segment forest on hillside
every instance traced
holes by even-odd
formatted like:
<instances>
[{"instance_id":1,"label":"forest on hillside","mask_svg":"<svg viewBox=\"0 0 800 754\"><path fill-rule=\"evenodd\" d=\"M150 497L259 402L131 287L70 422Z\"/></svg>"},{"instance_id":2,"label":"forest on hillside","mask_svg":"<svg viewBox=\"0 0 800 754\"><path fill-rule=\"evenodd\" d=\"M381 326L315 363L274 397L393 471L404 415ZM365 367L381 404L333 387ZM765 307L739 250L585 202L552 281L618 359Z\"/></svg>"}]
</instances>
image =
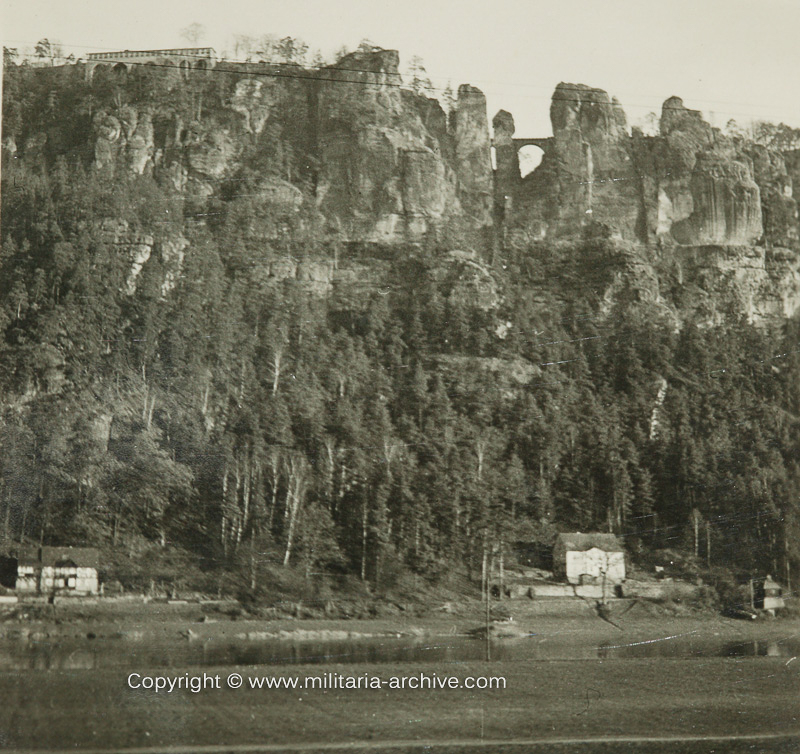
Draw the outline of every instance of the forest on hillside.
<instances>
[{"instance_id":1,"label":"forest on hillside","mask_svg":"<svg viewBox=\"0 0 800 754\"><path fill-rule=\"evenodd\" d=\"M252 187L265 172L285 173L300 148L289 110L271 137L272 153L253 145L239 172L210 197L184 194L150 175L94 168L86 136L96 109L142 98L172 110L207 111L222 94L218 77L190 80L176 95L156 70L129 76L123 85L112 74L47 83L53 74L11 65L4 80L4 135L52 134L37 159L18 159L3 151L0 271L0 543L5 552L22 543L95 545L104 552L107 578L141 589L154 580L210 591L218 585L268 602L283 571L302 581L324 574L363 581L382 593L409 576L436 584L459 571L476 580L522 541L549 546L558 531L611 531L621 536L634 563L657 549L683 550L707 567L775 574L790 582L800 560L800 331L796 322L756 328L732 311L722 325L682 322L622 295L609 308L602 295L613 277L626 270L626 252L599 228L567 243L459 237L458 232L433 234L425 242L385 246L347 242L325 230L314 214L308 175L293 176L304 202L290 217L258 202ZM352 283L333 297L265 274L271 261L316 259L353 270ZM489 271L497 299L488 306L466 281L440 272L457 249ZM179 274L168 254L153 254L135 271L118 244L119 228L166 248L184 238Z\"/></svg>"}]
</instances>

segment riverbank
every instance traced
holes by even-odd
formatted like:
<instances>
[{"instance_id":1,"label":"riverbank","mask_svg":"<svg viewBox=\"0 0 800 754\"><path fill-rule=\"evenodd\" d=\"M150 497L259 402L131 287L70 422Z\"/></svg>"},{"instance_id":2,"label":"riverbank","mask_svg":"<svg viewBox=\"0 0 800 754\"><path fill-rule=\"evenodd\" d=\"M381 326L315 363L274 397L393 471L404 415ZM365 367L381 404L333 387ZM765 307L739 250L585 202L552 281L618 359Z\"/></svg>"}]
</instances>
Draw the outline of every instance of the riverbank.
<instances>
[{"instance_id":1,"label":"riverbank","mask_svg":"<svg viewBox=\"0 0 800 754\"><path fill-rule=\"evenodd\" d=\"M368 618L261 618L245 612L234 602L160 603L129 600L61 603L52 611L49 606L21 607L0 622L0 640L21 641L52 639L118 639L121 643L179 641L229 641L256 642L268 640L309 641L342 641L351 639L416 637L421 638L478 635L485 625L485 608L476 600L434 609L399 612L392 616ZM557 611L551 607L543 611L540 603L524 601L498 603L510 621L492 623L492 637L498 640L530 635L542 642L588 645L619 641L623 643L667 640L671 637L689 636L748 641L777 639L800 632L800 620L784 618L750 621L731 619L710 611L685 610L623 600L611 601L605 621L590 602L570 599Z\"/></svg>"}]
</instances>

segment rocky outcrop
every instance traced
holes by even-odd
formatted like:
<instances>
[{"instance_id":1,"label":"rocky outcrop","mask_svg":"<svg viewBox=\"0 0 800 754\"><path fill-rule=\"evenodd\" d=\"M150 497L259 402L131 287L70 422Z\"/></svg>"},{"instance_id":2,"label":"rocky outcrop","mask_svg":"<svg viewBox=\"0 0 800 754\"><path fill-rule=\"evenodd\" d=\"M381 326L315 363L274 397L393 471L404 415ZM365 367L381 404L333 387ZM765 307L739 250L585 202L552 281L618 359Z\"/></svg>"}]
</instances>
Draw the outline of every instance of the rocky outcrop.
<instances>
[{"instance_id":1,"label":"rocky outcrop","mask_svg":"<svg viewBox=\"0 0 800 754\"><path fill-rule=\"evenodd\" d=\"M320 82L317 109L319 121L319 178L317 186L318 206L325 216L337 219L349 238L387 242L415 240L447 219L462 214L457 193L458 167L450 163L449 156L452 151L444 113L436 102L402 90L398 67L400 58L394 50L347 55L338 65L324 71ZM484 140L489 139L484 103ZM484 179L491 190L491 166ZM469 196L471 188L467 187L463 195Z\"/></svg>"},{"instance_id":2,"label":"rocky outcrop","mask_svg":"<svg viewBox=\"0 0 800 754\"><path fill-rule=\"evenodd\" d=\"M562 83L557 86L552 99L550 114L555 145L554 157L558 160L559 176L559 222L579 227L588 222L606 223L613 218L615 230L628 237L633 235L637 213L639 208L627 140L625 115L617 101L611 99L605 91L580 85Z\"/></svg>"},{"instance_id":3,"label":"rocky outcrop","mask_svg":"<svg viewBox=\"0 0 800 754\"><path fill-rule=\"evenodd\" d=\"M663 104L659 137L652 144L655 154L657 202L656 226L647 230L665 240L688 246L713 244L744 245L756 242L762 234L760 190L754 179L752 160L729 139L714 131L698 111L687 109L679 97L671 97Z\"/></svg>"},{"instance_id":4,"label":"rocky outcrop","mask_svg":"<svg viewBox=\"0 0 800 754\"><path fill-rule=\"evenodd\" d=\"M274 260L265 266L267 280L271 283L283 283L288 281L297 284L309 293L320 296L330 294L336 273L332 261L320 259L315 260L309 259L299 261L289 257L284 257Z\"/></svg>"},{"instance_id":5,"label":"rocky outcrop","mask_svg":"<svg viewBox=\"0 0 800 754\"><path fill-rule=\"evenodd\" d=\"M146 170L151 169L154 152L154 135L151 110L145 108L140 111L130 106L125 106L115 115L102 111L98 112L93 119L94 139L94 153L95 165L100 168L110 166L120 161L129 171L142 175Z\"/></svg>"},{"instance_id":6,"label":"rocky outcrop","mask_svg":"<svg viewBox=\"0 0 800 754\"><path fill-rule=\"evenodd\" d=\"M794 182L786 163L791 163L792 157L758 144L744 146L744 151L752 162L754 179L759 188L761 197L763 231L765 239L770 245L784 247L795 247L798 243L798 207L793 195Z\"/></svg>"},{"instance_id":7,"label":"rocky outcrop","mask_svg":"<svg viewBox=\"0 0 800 754\"><path fill-rule=\"evenodd\" d=\"M138 279L144 264L150 259L154 245L153 235L137 233L131 230L128 223L124 220L108 219L101 223L101 236L104 242L115 247L118 254L126 258L128 265L128 272L123 288L124 294L131 296L136 292Z\"/></svg>"},{"instance_id":8,"label":"rocky outcrop","mask_svg":"<svg viewBox=\"0 0 800 754\"><path fill-rule=\"evenodd\" d=\"M513 141L515 130L515 124L512 114L504 110L500 110L493 119L492 124L494 136L493 141L495 152L495 179L494 186L495 214L501 222L505 221L506 217L510 218L513 211L513 189L520 181L520 168L519 157L516 146Z\"/></svg>"},{"instance_id":9,"label":"rocky outcrop","mask_svg":"<svg viewBox=\"0 0 800 754\"><path fill-rule=\"evenodd\" d=\"M485 311L497 308L501 300L500 286L492 272L474 252L455 250L443 256L432 270L432 277L437 283L442 294L451 302L468 307L474 307Z\"/></svg>"},{"instance_id":10,"label":"rocky outcrop","mask_svg":"<svg viewBox=\"0 0 800 754\"><path fill-rule=\"evenodd\" d=\"M164 276L161 288L161 293L162 297L166 297L175 287L182 271L186 253L189 243L187 239L181 234L176 237L167 239L158 244L160 259L164 272Z\"/></svg>"},{"instance_id":11,"label":"rocky outcrop","mask_svg":"<svg viewBox=\"0 0 800 754\"><path fill-rule=\"evenodd\" d=\"M707 245L744 245L755 243L762 234L760 191L753 178L751 164L736 155L727 155L720 150L711 149L701 153L697 159L689 181L692 211L691 215L683 221L671 223L670 232L672 238L680 244L688 246Z\"/></svg>"},{"instance_id":12,"label":"rocky outcrop","mask_svg":"<svg viewBox=\"0 0 800 754\"><path fill-rule=\"evenodd\" d=\"M327 232L345 241L395 243L418 242L445 229L464 238L464 231L480 230L493 225L493 177L485 96L469 84L460 87L453 112L447 115L437 100L406 87L399 72L399 53L374 47L346 55L332 66L308 69L265 63L228 63L211 77L203 72L134 65L125 73L70 66L52 71L53 78L86 75L82 85L91 89L92 102L58 122L41 120L23 133L6 133L5 153L46 166L66 150L76 151L75 133L86 133L85 152L96 169L151 175L160 184L198 203L214 198L225 200L253 194L253 182L265 178L284 181L299 192L305 209L316 208ZM83 121L85 111L93 113L91 127L87 133Z\"/></svg>"},{"instance_id":13,"label":"rocky outcrop","mask_svg":"<svg viewBox=\"0 0 800 754\"><path fill-rule=\"evenodd\" d=\"M772 323L789 318L800 312L800 257L795 253L784 250L767 253L762 247L749 246L675 247L671 261L674 270L671 275L662 277L662 286L684 318L689 318L701 325L715 325L727 321L732 317L742 317L753 323Z\"/></svg>"},{"instance_id":14,"label":"rocky outcrop","mask_svg":"<svg viewBox=\"0 0 800 754\"><path fill-rule=\"evenodd\" d=\"M466 213L478 227L488 226L492 224L492 215L494 186L490 154L491 141L490 141L485 97L480 90L465 83L459 87L455 113L455 167L458 184L458 197Z\"/></svg>"},{"instance_id":15,"label":"rocky outcrop","mask_svg":"<svg viewBox=\"0 0 800 754\"><path fill-rule=\"evenodd\" d=\"M518 210L511 222L526 224L533 228L536 235L541 237L572 235L591 223L607 224L620 237L630 239L637 237L641 205L639 179L632 161L630 140L627 134L625 115L619 103L602 90L579 84L562 83L557 86L552 99L550 114L553 131L553 148L546 152L539 167L509 191Z\"/></svg>"},{"instance_id":16,"label":"rocky outcrop","mask_svg":"<svg viewBox=\"0 0 800 754\"><path fill-rule=\"evenodd\" d=\"M265 79L245 78L237 81L230 103L230 108L244 117L244 129L249 133L257 135L261 133L276 102L276 97L272 87Z\"/></svg>"},{"instance_id":17,"label":"rocky outcrop","mask_svg":"<svg viewBox=\"0 0 800 754\"><path fill-rule=\"evenodd\" d=\"M445 251L430 267L446 297L487 310L498 310L503 291L483 258L468 251L491 238L482 232L500 222L506 239L545 240L540 249L605 241L624 251L625 262L605 267L594 289L600 306L611 312L618 301L673 311L693 311L708 322L734 309L755 321L791 315L800 308L797 264L800 236L793 186L800 178L800 153L785 153L720 133L676 96L665 100L656 135L628 130L622 105L605 91L581 84L559 83L551 101L552 138L518 138L512 114L501 110L495 117L492 144L483 92L462 84L452 110L446 114L437 100L403 87L397 51L373 49L346 55L337 64L317 70L231 63L212 77L150 73L114 80L114 87L138 86L130 98L110 97L99 71L93 80L97 104L61 121L46 118L4 134L4 154L44 169L68 149L86 155L96 169L152 176L161 186L182 194L200 224L210 217L232 229L248 258L259 254L272 282L292 281L314 293L357 303L351 276L371 276L369 269L274 259L276 240L297 235L316 254L321 246L357 243L417 246ZM114 241L131 262L124 289L134 294L144 265L156 255L165 269L161 292L166 297L175 286L189 247L183 236L166 239L156 227L133 233L122 228ZM517 151L526 142L544 150L540 166L522 179ZM77 148L74 136L88 111L94 112L84 151ZM491 147L495 146L496 170L492 170ZM502 234L490 236L500 250Z\"/></svg>"},{"instance_id":18,"label":"rocky outcrop","mask_svg":"<svg viewBox=\"0 0 800 754\"><path fill-rule=\"evenodd\" d=\"M132 296L136 293L141 273L145 265L156 252L158 256L164 275L161 286L161 293L164 297L174 288L181 273L189 241L181 234L165 236L156 241L153 235L134 231L126 221L118 219L107 219L100 224L100 237L104 243L111 245L115 248L117 253L125 259L128 266L128 271L121 289L127 296Z\"/></svg>"},{"instance_id":19,"label":"rocky outcrop","mask_svg":"<svg viewBox=\"0 0 800 754\"><path fill-rule=\"evenodd\" d=\"M201 179L212 180L220 180L224 175L236 151L236 147L228 133L214 129L195 128L191 132L191 137L185 144L188 167L193 174Z\"/></svg>"},{"instance_id":20,"label":"rocky outcrop","mask_svg":"<svg viewBox=\"0 0 800 754\"><path fill-rule=\"evenodd\" d=\"M698 112L685 107L679 97L670 97L663 106L658 137L643 137L641 133L627 134L624 112L618 102L602 90L581 85L558 84L550 106L554 146L533 174L512 188L519 211L513 221L535 225L539 236L567 236L592 223L606 226L616 237L644 242L659 240L672 245L744 245L756 242L763 234L760 184L755 180L753 158L742 148L710 127Z\"/></svg>"},{"instance_id":21,"label":"rocky outcrop","mask_svg":"<svg viewBox=\"0 0 800 754\"><path fill-rule=\"evenodd\" d=\"M148 106L137 107L125 106L115 113L100 111L93 118L94 166L100 169L125 170L138 174L154 174L158 180L171 186L174 190L199 196L209 196L214 193L220 182L232 169L239 150L230 133L211 124L195 122L185 126L177 116L170 116L162 125L161 139L156 143L152 109Z\"/></svg>"},{"instance_id":22,"label":"rocky outcrop","mask_svg":"<svg viewBox=\"0 0 800 754\"><path fill-rule=\"evenodd\" d=\"M220 87L227 90L216 109L198 95L175 100L192 106L165 107L157 103L100 111L94 116L92 142L95 167L152 173L160 183L201 200L217 194L225 181L232 180L253 164L266 178L284 180L280 201L295 202L295 194L310 201L345 240L392 242L420 241L425 234L446 224L475 228L491 226L493 180L485 96L469 84L461 87L451 125L439 102L403 88L397 51L377 49L348 54L335 65L316 71L265 71L276 76L260 76L254 66L230 66L229 76L220 79ZM176 92L187 83L177 79L170 84Z\"/></svg>"},{"instance_id":23,"label":"rocky outcrop","mask_svg":"<svg viewBox=\"0 0 800 754\"><path fill-rule=\"evenodd\" d=\"M496 178L496 210L509 230L521 229L529 237L556 240L585 235L591 225L603 228L600 234L625 250L625 262L604 285L603 306L609 311L621 302L652 307L653 311L670 312L677 322L685 316L710 325L736 313L754 322L779 321L800 311L798 208L792 195L794 179L800 179L800 156L723 135L675 96L664 101L657 136L646 136L635 129L628 135L620 105L604 91L580 85L558 84L551 103L552 144L534 173L521 180L513 152L515 147L513 117L502 110L495 118ZM656 259L648 249L662 250Z\"/></svg>"}]
</instances>

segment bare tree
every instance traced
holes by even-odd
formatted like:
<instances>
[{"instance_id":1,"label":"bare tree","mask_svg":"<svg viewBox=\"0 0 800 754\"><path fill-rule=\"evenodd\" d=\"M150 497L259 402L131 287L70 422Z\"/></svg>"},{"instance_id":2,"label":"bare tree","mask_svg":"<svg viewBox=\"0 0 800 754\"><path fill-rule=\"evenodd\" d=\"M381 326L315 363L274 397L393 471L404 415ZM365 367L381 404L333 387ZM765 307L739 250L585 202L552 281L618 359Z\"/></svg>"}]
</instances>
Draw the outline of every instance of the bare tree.
<instances>
[{"instance_id":1,"label":"bare tree","mask_svg":"<svg viewBox=\"0 0 800 754\"><path fill-rule=\"evenodd\" d=\"M697 508L694 508L691 513L691 521L693 526L694 540L694 555L697 559L699 552L699 536L700 526L703 520L701 513Z\"/></svg>"},{"instance_id":2,"label":"bare tree","mask_svg":"<svg viewBox=\"0 0 800 754\"><path fill-rule=\"evenodd\" d=\"M422 58L418 56L413 56L410 61L407 73L407 79L412 90L419 94L426 95L431 92L433 86L425 68Z\"/></svg>"},{"instance_id":3,"label":"bare tree","mask_svg":"<svg viewBox=\"0 0 800 754\"><path fill-rule=\"evenodd\" d=\"M55 65L55 61L63 56L62 48L60 43L56 41L51 41L47 38L43 38L35 45L35 54L37 58L46 59L50 60L51 65Z\"/></svg>"},{"instance_id":4,"label":"bare tree","mask_svg":"<svg viewBox=\"0 0 800 754\"><path fill-rule=\"evenodd\" d=\"M310 468L307 460L301 452L293 452L285 458L284 465L287 486L285 515L288 520L285 551L283 563L284 567L288 566L297 531L297 527L304 501L310 474Z\"/></svg>"},{"instance_id":5,"label":"bare tree","mask_svg":"<svg viewBox=\"0 0 800 754\"><path fill-rule=\"evenodd\" d=\"M180 36L192 45L197 45L199 41L205 38L206 34L206 30L204 26L198 22L194 22L180 31Z\"/></svg>"},{"instance_id":6,"label":"bare tree","mask_svg":"<svg viewBox=\"0 0 800 754\"><path fill-rule=\"evenodd\" d=\"M275 395L278 391L286 354L289 345L287 328L284 326L279 326L272 334L270 345L271 356L270 363L272 370L272 394Z\"/></svg>"},{"instance_id":7,"label":"bare tree","mask_svg":"<svg viewBox=\"0 0 800 754\"><path fill-rule=\"evenodd\" d=\"M257 38L249 35L241 34L235 34L233 38L233 47L234 57L238 59L244 57L248 57L254 53L259 47L259 42Z\"/></svg>"}]
</instances>

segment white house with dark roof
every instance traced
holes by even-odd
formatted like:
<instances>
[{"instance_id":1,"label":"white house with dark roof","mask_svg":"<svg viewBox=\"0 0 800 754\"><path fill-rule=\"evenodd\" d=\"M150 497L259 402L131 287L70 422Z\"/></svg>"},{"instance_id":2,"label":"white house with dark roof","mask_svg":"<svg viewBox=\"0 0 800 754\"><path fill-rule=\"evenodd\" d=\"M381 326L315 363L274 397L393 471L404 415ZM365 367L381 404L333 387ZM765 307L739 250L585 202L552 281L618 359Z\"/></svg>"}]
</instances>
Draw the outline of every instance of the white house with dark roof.
<instances>
[{"instance_id":1,"label":"white house with dark roof","mask_svg":"<svg viewBox=\"0 0 800 754\"><path fill-rule=\"evenodd\" d=\"M624 581L626 577L625 560L625 552L619 540L614 534L600 533L562 533L557 536L553 553L553 574L563 578L571 584L579 584L594 581L599 582L604 580L608 583L615 584Z\"/></svg>"},{"instance_id":2,"label":"white house with dark roof","mask_svg":"<svg viewBox=\"0 0 800 754\"><path fill-rule=\"evenodd\" d=\"M16 591L20 593L93 595L99 593L99 553L95 548L75 547L50 547L45 546L19 551L17 559Z\"/></svg>"}]
</instances>

